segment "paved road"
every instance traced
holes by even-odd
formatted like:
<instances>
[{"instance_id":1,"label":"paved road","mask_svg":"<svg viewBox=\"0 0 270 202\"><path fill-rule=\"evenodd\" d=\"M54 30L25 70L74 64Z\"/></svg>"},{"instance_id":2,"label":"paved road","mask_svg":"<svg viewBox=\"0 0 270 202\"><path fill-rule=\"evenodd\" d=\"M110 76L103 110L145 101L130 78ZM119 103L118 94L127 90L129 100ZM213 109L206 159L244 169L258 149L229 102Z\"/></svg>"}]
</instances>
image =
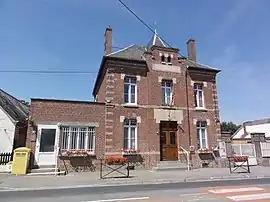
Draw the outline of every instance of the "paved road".
<instances>
[{"instance_id":1,"label":"paved road","mask_svg":"<svg viewBox=\"0 0 270 202\"><path fill-rule=\"evenodd\" d=\"M15 191L7 192L0 189L0 200L7 202L37 202L35 201L44 202L115 202L119 201L134 202L169 202L215 202L238 201L253 201L257 202L262 201L270 201L270 183L269 179L262 179L258 180L227 181L207 182L185 183L164 184L127 186L109 187L103 188L99 187L95 188L81 188L35 191Z\"/></svg>"}]
</instances>

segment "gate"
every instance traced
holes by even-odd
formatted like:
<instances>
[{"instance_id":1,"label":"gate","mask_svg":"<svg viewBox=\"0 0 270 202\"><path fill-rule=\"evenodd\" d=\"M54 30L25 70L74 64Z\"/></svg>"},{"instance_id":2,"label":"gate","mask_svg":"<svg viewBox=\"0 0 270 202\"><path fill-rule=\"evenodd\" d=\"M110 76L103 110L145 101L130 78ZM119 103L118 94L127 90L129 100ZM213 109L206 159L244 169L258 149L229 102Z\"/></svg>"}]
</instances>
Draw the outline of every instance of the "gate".
<instances>
[{"instance_id":1,"label":"gate","mask_svg":"<svg viewBox=\"0 0 270 202\"><path fill-rule=\"evenodd\" d=\"M248 156L248 159L249 165L257 165L257 160L256 156L255 145L250 143L246 143L248 144L232 144L232 149L234 150L235 154L235 155L244 156Z\"/></svg>"}]
</instances>

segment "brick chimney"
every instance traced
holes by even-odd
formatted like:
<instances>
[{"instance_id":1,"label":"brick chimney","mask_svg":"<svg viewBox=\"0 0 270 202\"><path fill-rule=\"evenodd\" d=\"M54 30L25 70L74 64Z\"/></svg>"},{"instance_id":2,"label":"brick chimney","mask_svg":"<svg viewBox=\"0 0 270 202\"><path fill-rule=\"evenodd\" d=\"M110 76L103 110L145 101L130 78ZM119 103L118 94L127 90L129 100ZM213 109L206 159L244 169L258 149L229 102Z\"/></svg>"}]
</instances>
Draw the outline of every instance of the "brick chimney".
<instances>
[{"instance_id":1,"label":"brick chimney","mask_svg":"<svg viewBox=\"0 0 270 202\"><path fill-rule=\"evenodd\" d=\"M188 55L188 59L193 61L196 62L196 51L195 44L195 40L191 39L190 38L187 42L187 49Z\"/></svg>"},{"instance_id":2,"label":"brick chimney","mask_svg":"<svg viewBox=\"0 0 270 202\"><path fill-rule=\"evenodd\" d=\"M112 27L111 29L110 25L108 25L105 31L104 38L105 38L104 45L104 54L107 55L111 53L112 51Z\"/></svg>"}]
</instances>

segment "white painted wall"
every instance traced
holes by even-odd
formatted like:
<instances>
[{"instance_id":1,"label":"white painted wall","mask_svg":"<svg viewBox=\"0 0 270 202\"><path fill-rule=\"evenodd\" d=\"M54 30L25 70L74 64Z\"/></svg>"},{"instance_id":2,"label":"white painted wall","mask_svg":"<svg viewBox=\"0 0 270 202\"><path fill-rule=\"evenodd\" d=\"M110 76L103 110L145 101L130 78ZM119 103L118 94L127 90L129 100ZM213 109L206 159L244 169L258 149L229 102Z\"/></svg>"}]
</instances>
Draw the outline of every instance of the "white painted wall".
<instances>
[{"instance_id":1,"label":"white painted wall","mask_svg":"<svg viewBox=\"0 0 270 202\"><path fill-rule=\"evenodd\" d=\"M14 136L15 132L15 126L7 114L0 108L0 153L5 152L12 152Z\"/></svg>"},{"instance_id":2,"label":"white painted wall","mask_svg":"<svg viewBox=\"0 0 270 202\"><path fill-rule=\"evenodd\" d=\"M261 124L249 126L246 126L246 130L248 134L249 133L245 139L247 139L251 138L250 135L250 133L265 133L266 138L267 137L270 137L270 123L265 123L267 124ZM244 134L244 130L242 127L241 130L239 130L235 135L234 133L233 139L242 138L240 137Z\"/></svg>"}]
</instances>

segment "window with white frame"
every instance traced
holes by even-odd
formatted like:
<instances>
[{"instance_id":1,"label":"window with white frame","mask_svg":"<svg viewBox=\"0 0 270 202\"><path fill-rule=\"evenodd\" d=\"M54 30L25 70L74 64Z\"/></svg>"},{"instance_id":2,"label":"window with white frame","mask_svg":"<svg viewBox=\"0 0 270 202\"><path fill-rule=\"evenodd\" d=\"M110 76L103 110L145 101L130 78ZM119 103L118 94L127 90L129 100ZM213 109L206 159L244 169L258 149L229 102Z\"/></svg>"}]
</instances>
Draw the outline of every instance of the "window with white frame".
<instances>
[{"instance_id":1,"label":"window with white frame","mask_svg":"<svg viewBox=\"0 0 270 202\"><path fill-rule=\"evenodd\" d=\"M172 81L164 80L162 82L162 104L165 105L170 105L172 100Z\"/></svg>"},{"instance_id":2,"label":"window with white frame","mask_svg":"<svg viewBox=\"0 0 270 202\"><path fill-rule=\"evenodd\" d=\"M194 91L195 107L201 108L204 108L204 102L203 89L203 85L201 84L195 83L194 86Z\"/></svg>"},{"instance_id":3,"label":"window with white frame","mask_svg":"<svg viewBox=\"0 0 270 202\"><path fill-rule=\"evenodd\" d=\"M136 77L126 76L125 75L124 82L124 103L129 104L136 104L137 102L137 91L136 93L137 89L136 82Z\"/></svg>"},{"instance_id":4,"label":"window with white frame","mask_svg":"<svg viewBox=\"0 0 270 202\"><path fill-rule=\"evenodd\" d=\"M207 135L206 126L206 122L204 121L197 121L196 128L197 126L197 143L198 149L207 148L208 148Z\"/></svg>"},{"instance_id":5,"label":"window with white frame","mask_svg":"<svg viewBox=\"0 0 270 202\"><path fill-rule=\"evenodd\" d=\"M124 149L137 149L137 124L136 119L125 119L124 122Z\"/></svg>"},{"instance_id":6,"label":"window with white frame","mask_svg":"<svg viewBox=\"0 0 270 202\"><path fill-rule=\"evenodd\" d=\"M95 127L73 127L63 126L61 132L62 136L62 140L61 149L64 150L86 150L91 153L92 152L93 153L94 152L95 142Z\"/></svg>"}]
</instances>

